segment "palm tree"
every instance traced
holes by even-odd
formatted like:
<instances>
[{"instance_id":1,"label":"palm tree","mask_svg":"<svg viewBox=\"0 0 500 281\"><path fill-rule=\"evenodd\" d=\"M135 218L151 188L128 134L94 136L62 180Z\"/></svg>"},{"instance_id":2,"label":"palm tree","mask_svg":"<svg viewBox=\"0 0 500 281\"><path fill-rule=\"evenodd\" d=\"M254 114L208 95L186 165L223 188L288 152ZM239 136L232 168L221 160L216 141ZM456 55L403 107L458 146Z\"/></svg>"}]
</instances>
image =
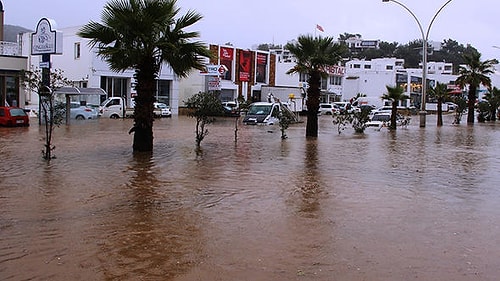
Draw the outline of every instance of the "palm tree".
<instances>
[{"instance_id":1,"label":"palm tree","mask_svg":"<svg viewBox=\"0 0 500 281\"><path fill-rule=\"evenodd\" d=\"M156 88L156 78L160 71L162 63L168 63L178 77L186 77L192 69L203 69L204 57L211 57L208 49L202 42L192 40L200 36L198 32L186 31L184 30L197 22L203 17L199 14L190 10L184 15L176 18L180 10L176 6L176 0L111 0L105 5L101 18L103 24L91 21L79 30L78 35L84 38L90 39L90 47L97 47L98 55L106 60L113 71L123 71L131 68L135 70L136 89L137 95L135 99L134 126L130 131L134 133L133 152L152 151L153 147L153 105Z\"/></svg>"},{"instance_id":2,"label":"palm tree","mask_svg":"<svg viewBox=\"0 0 500 281\"><path fill-rule=\"evenodd\" d=\"M309 87L307 90L307 101L306 99L307 113L306 137L317 137L318 133L318 111L319 109L321 78L327 76L327 67L335 65L341 60L342 56L346 51L345 46L335 43L333 37L314 37L310 35L302 35L298 37L297 42L293 42L286 44L285 48L289 50L296 58L296 65L291 69L287 71L287 74L299 73L300 74L308 74L308 81Z\"/></svg>"},{"instance_id":3,"label":"palm tree","mask_svg":"<svg viewBox=\"0 0 500 281\"><path fill-rule=\"evenodd\" d=\"M472 124L474 123L474 109L476 98L476 93L480 85L482 85L488 88L491 88L491 80L488 75L494 73L494 65L498 63L498 61L494 59L492 60L481 61L481 54L478 52L474 52L468 55L464 55L465 65L459 67L459 76L456 81L462 88L467 85L469 86L468 93L468 110L467 123Z\"/></svg>"},{"instance_id":4,"label":"palm tree","mask_svg":"<svg viewBox=\"0 0 500 281\"><path fill-rule=\"evenodd\" d=\"M490 115L490 119L491 121L495 121L497 116L497 110L500 105L500 91L497 87L493 87L484 97L488 102L489 103Z\"/></svg>"},{"instance_id":5,"label":"palm tree","mask_svg":"<svg viewBox=\"0 0 500 281\"><path fill-rule=\"evenodd\" d=\"M429 92L430 97L431 97L437 100L437 126L441 126L443 125L442 112L442 106L443 102L447 100L449 97L449 91L446 84L437 82L434 88L431 88Z\"/></svg>"},{"instance_id":6,"label":"palm tree","mask_svg":"<svg viewBox=\"0 0 500 281\"><path fill-rule=\"evenodd\" d=\"M392 87L387 85L386 88L387 89L387 93L382 96L381 98L385 100L389 100L392 102L391 115L391 121L389 129L394 130L396 130L397 111L397 107L399 103L399 102L410 98L405 94L404 93L404 89L398 86Z\"/></svg>"}]
</instances>

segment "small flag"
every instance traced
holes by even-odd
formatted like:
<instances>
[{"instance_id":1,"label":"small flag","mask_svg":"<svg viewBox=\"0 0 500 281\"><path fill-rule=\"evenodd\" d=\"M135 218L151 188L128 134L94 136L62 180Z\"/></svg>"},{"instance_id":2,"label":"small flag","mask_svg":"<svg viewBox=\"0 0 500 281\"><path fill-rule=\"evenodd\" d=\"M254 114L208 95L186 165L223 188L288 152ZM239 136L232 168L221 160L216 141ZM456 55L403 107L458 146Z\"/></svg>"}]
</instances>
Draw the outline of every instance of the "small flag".
<instances>
[{"instance_id":1,"label":"small flag","mask_svg":"<svg viewBox=\"0 0 500 281\"><path fill-rule=\"evenodd\" d=\"M316 27L319 31L324 32L324 31L323 27L318 24L317 23Z\"/></svg>"}]
</instances>

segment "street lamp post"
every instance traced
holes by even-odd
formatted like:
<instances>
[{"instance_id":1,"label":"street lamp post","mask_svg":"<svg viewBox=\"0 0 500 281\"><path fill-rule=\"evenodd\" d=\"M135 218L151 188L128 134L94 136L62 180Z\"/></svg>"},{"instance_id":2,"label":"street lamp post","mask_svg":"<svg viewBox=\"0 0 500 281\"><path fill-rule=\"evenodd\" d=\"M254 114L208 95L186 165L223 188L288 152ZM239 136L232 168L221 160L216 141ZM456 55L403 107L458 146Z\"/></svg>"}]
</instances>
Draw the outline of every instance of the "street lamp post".
<instances>
[{"instance_id":1,"label":"street lamp post","mask_svg":"<svg viewBox=\"0 0 500 281\"><path fill-rule=\"evenodd\" d=\"M394 0L382 0L382 2L393 2L399 5L409 12L416 21L421 33L422 39L422 87L421 108L419 113L420 117L420 127L425 127L426 123L426 107L427 79L427 55L428 39L431 27L438 14L442 11L445 6L449 4L453 0L449 0L443 4L435 14L432 19L425 33L423 28L419 20L415 14L406 6L398 1Z\"/></svg>"}]
</instances>

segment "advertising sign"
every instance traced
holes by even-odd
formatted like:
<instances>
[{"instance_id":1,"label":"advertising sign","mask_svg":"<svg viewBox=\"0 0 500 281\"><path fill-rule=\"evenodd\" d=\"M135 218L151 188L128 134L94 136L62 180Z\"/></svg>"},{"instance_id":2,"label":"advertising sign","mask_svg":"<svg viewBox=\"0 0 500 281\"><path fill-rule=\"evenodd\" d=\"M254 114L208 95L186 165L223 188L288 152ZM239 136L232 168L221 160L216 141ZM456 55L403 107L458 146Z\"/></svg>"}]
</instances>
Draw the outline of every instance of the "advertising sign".
<instances>
[{"instance_id":1,"label":"advertising sign","mask_svg":"<svg viewBox=\"0 0 500 281\"><path fill-rule=\"evenodd\" d=\"M255 77L256 82L262 83L266 83L267 69L267 54L259 53L257 53L257 55L256 62L257 60L256 67L256 79Z\"/></svg>"},{"instance_id":2,"label":"advertising sign","mask_svg":"<svg viewBox=\"0 0 500 281\"><path fill-rule=\"evenodd\" d=\"M205 75L214 76L223 75L226 73L227 69L225 65L206 65L204 71L200 71L200 75Z\"/></svg>"},{"instance_id":3,"label":"advertising sign","mask_svg":"<svg viewBox=\"0 0 500 281\"><path fill-rule=\"evenodd\" d=\"M32 34L32 38L31 55L57 54L62 54L62 33L55 30L56 25L55 21L47 18L42 18L38 23L36 28L36 32Z\"/></svg>"},{"instance_id":4,"label":"advertising sign","mask_svg":"<svg viewBox=\"0 0 500 281\"><path fill-rule=\"evenodd\" d=\"M221 89L221 81L220 77L214 76L209 76L208 79L208 90L211 91L220 91Z\"/></svg>"},{"instance_id":5,"label":"advertising sign","mask_svg":"<svg viewBox=\"0 0 500 281\"><path fill-rule=\"evenodd\" d=\"M240 50L239 55L240 53L239 60L239 80L245 82L251 81L250 80L250 75L252 59L252 55L251 51Z\"/></svg>"},{"instance_id":6,"label":"advertising sign","mask_svg":"<svg viewBox=\"0 0 500 281\"><path fill-rule=\"evenodd\" d=\"M220 52L219 56L220 60L220 64L225 66L227 70L225 74L225 75L222 76L224 80L232 80L232 68L234 57L234 49L230 47L220 47Z\"/></svg>"}]
</instances>

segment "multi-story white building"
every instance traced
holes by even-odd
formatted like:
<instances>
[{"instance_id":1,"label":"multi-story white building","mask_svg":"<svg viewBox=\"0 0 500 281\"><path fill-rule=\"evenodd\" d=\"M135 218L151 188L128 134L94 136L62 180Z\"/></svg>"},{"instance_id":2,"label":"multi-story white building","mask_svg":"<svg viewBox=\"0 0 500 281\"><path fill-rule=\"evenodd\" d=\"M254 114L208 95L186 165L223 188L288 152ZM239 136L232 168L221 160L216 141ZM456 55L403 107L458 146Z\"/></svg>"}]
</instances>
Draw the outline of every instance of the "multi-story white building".
<instances>
[{"instance_id":1,"label":"multi-story white building","mask_svg":"<svg viewBox=\"0 0 500 281\"><path fill-rule=\"evenodd\" d=\"M72 101L80 101L83 99L90 103L99 103L107 97L119 96L125 98L130 105L131 99L135 94L134 83L134 70L128 70L121 72L116 72L111 70L106 62L97 56L97 50L89 45L89 40L79 37L77 33L81 26L58 29L63 35L63 51L61 55L51 55L51 69L60 69L64 71L64 76L71 81L75 87L88 88L100 88L106 91L106 96L95 95L75 96L71 97ZM178 93L178 80L171 68L168 64L163 64L157 80L157 86L156 99L161 102L165 103L171 107L173 113L177 113L179 104L178 95L173 93ZM22 55L28 57L28 66L32 70L40 67L41 56L31 56L31 33L26 33L22 35ZM28 93L32 102L35 103L39 100L34 93Z\"/></svg>"},{"instance_id":2,"label":"multi-story white building","mask_svg":"<svg viewBox=\"0 0 500 281\"><path fill-rule=\"evenodd\" d=\"M365 61L366 60L353 60L346 63L346 73L343 81L342 98L347 101L361 93L369 97L381 97L386 91L386 86L401 86L406 89L406 94L411 97L410 102L407 106L413 105L418 108L422 91L422 69L404 69L404 59L388 58L382 58ZM454 84L457 76L452 74L453 65L450 63L428 62L428 72L427 76L428 84L431 86L438 82L450 85Z\"/></svg>"}]
</instances>

